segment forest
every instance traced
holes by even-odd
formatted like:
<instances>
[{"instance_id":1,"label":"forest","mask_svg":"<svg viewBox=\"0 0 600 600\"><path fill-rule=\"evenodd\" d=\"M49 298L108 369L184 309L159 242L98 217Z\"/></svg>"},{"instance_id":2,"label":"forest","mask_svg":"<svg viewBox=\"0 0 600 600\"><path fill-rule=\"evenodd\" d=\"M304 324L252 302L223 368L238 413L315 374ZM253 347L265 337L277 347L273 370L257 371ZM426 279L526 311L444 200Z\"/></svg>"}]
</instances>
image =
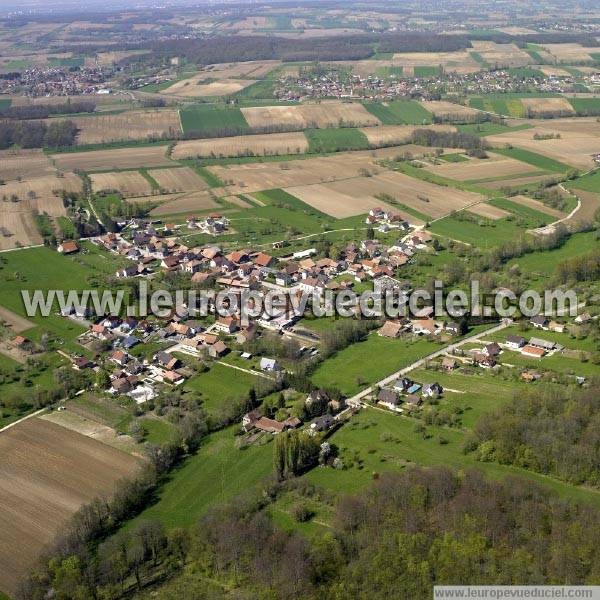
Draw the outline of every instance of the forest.
<instances>
[{"instance_id":1,"label":"forest","mask_svg":"<svg viewBox=\"0 0 600 600\"><path fill-rule=\"evenodd\" d=\"M82 510L65 532L65 536L23 587L20 598L43 599L52 587L54 599L128 598L141 590L160 600L181 598L212 599L304 598L311 600L430 598L434 584L599 584L600 548L596 542L600 533L600 513L590 506L565 503L543 488L519 478L490 482L476 469L458 474L444 468L425 469L413 468L399 474L375 475L372 484L362 492L342 498L336 505L332 528L310 538L299 533L280 530L267 515L268 506L282 494L291 491L301 498L331 501L326 492L296 477L280 482L272 479L229 504L213 508L194 528L165 530L161 522L145 521L116 532L98 527L97 515L105 513L99 502ZM128 494L120 494L121 506L135 507L135 493L143 497L149 484L147 480L128 485ZM81 533L92 528L95 537L85 542ZM303 510L295 510L296 519L302 521Z\"/></svg>"},{"instance_id":2,"label":"forest","mask_svg":"<svg viewBox=\"0 0 600 600\"><path fill-rule=\"evenodd\" d=\"M538 388L533 392L521 394L500 410L482 416L474 430L474 436L467 449L473 450L480 461L496 461L503 464L510 464L562 479L571 483L600 487L600 464L598 459L600 444L600 396L592 389L574 392L565 389L558 391L548 388Z\"/></svg>"},{"instance_id":3,"label":"forest","mask_svg":"<svg viewBox=\"0 0 600 600\"><path fill-rule=\"evenodd\" d=\"M75 142L78 129L73 121L65 120L59 120L53 121L48 124L42 121L19 121L5 120L0 122L0 149L5 149L15 145L25 148L40 148L44 147L57 148L72 146Z\"/></svg>"}]
</instances>

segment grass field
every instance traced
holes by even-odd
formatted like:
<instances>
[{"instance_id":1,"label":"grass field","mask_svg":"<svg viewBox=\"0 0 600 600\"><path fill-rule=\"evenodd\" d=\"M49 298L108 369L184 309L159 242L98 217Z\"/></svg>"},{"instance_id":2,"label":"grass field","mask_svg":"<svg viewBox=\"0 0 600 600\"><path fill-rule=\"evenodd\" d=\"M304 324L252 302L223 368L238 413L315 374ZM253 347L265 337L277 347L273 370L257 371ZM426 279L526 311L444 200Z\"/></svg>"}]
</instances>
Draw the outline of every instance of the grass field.
<instances>
[{"instance_id":1,"label":"grass field","mask_svg":"<svg viewBox=\"0 0 600 600\"><path fill-rule=\"evenodd\" d=\"M439 156L440 160L451 163L468 162L470 159L463 154L459 153L449 153L451 154L446 154Z\"/></svg>"},{"instance_id":2,"label":"grass field","mask_svg":"<svg viewBox=\"0 0 600 600\"><path fill-rule=\"evenodd\" d=\"M202 398L204 407L209 413L214 411L218 407L220 403L230 399L238 399L247 396L250 390L257 382L257 377L243 372L226 367L216 362L207 372L200 373L189 379L185 384L185 390L192 391L198 393Z\"/></svg>"},{"instance_id":3,"label":"grass field","mask_svg":"<svg viewBox=\"0 0 600 600\"><path fill-rule=\"evenodd\" d=\"M249 490L272 471L272 444L256 445L240 450L235 447L234 433L239 427L233 426L211 435L206 439L197 454L189 458L180 468L175 470L158 491L156 502L143 511L138 517L129 523L128 528L143 520L154 519L161 521L167 528L192 526L213 504L225 502L240 494Z\"/></svg>"},{"instance_id":4,"label":"grass field","mask_svg":"<svg viewBox=\"0 0 600 600\"><path fill-rule=\"evenodd\" d=\"M533 228L542 226L554 221L555 219L551 216L543 212L530 207L522 205L505 198L495 198L488 202L492 205L510 212L521 219L526 222L527 226Z\"/></svg>"},{"instance_id":5,"label":"grass field","mask_svg":"<svg viewBox=\"0 0 600 600\"><path fill-rule=\"evenodd\" d=\"M369 149L369 143L365 135L359 129L349 128L329 128L327 129L313 129L305 131L309 144L309 152L316 153L328 153L332 152Z\"/></svg>"},{"instance_id":6,"label":"grass field","mask_svg":"<svg viewBox=\"0 0 600 600\"><path fill-rule=\"evenodd\" d=\"M385 125L399 125L403 124L414 125L429 124L433 122L431 113L422 107L418 102L407 100L398 100L387 103L369 102L364 103L365 108Z\"/></svg>"},{"instance_id":7,"label":"grass field","mask_svg":"<svg viewBox=\"0 0 600 600\"><path fill-rule=\"evenodd\" d=\"M383 338L373 331L365 341L351 345L321 363L312 376L313 382L318 386L335 386L348 396L355 394L362 388L378 381L393 372L437 350L440 346L436 343L423 338L417 338L413 341Z\"/></svg>"},{"instance_id":8,"label":"grass field","mask_svg":"<svg viewBox=\"0 0 600 600\"><path fill-rule=\"evenodd\" d=\"M470 124L458 124L457 127L458 131L465 133L471 133L483 137L490 135L506 133L513 131L516 131L533 128L528 124L523 124L515 126L509 126L491 122L482 122L484 123Z\"/></svg>"},{"instance_id":9,"label":"grass field","mask_svg":"<svg viewBox=\"0 0 600 600\"><path fill-rule=\"evenodd\" d=\"M517 468L490 463L479 463L470 455L463 455L462 448L466 433L459 430L433 426L426 426L426 436L414 430L421 421L380 411L375 409L365 409L332 436L330 441L339 448L342 461L347 465L345 469L316 468L305 476L312 483L338 493L353 493L368 485L375 473L402 470L412 465L441 466L459 469L474 467L480 469L488 476L497 479L510 474L523 476L548 486L563 497L600 504L600 493L571 485ZM446 443L439 443L441 438Z\"/></svg>"},{"instance_id":10,"label":"grass field","mask_svg":"<svg viewBox=\"0 0 600 600\"><path fill-rule=\"evenodd\" d=\"M274 189L254 193L251 195L264 203L269 204L282 205L293 209L302 211L320 219L331 221L331 217L307 204L298 198L283 190L279 189Z\"/></svg>"},{"instance_id":11,"label":"grass field","mask_svg":"<svg viewBox=\"0 0 600 600\"><path fill-rule=\"evenodd\" d=\"M10 107L12 102L13 101L9 98L0 98L0 110L4 110Z\"/></svg>"},{"instance_id":12,"label":"grass field","mask_svg":"<svg viewBox=\"0 0 600 600\"><path fill-rule=\"evenodd\" d=\"M378 67L375 72L376 76L383 79L395 78L399 78L403 76L403 66L385 66L383 67Z\"/></svg>"},{"instance_id":13,"label":"grass field","mask_svg":"<svg viewBox=\"0 0 600 600\"><path fill-rule=\"evenodd\" d=\"M220 132L231 132L230 135L248 133L250 129L240 109L231 107L224 107L212 105L196 105L181 109L180 114L182 128L184 133L194 132L203 136L209 137L217 135Z\"/></svg>"},{"instance_id":14,"label":"grass field","mask_svg":"<svg viewBox=\"0 0 600 600\"><path fill-rule=\"evenodd\" d=\"M567 98L571 105L578 115L600 115L600 98L594 97L596 98Z\"/></svg>"},{"instance_id":15,"label":"grass field","mask_svg":"<svg viewBox=\"0 0 600 600\"><path fill-rule=\"evenodd\" d=\"M513 158L532 165L540 169L553 172L562 173L569 171L571 167L565 164L550 158L541 155L531 151L520 148L513 147L511 148L495 148L494 152Z\"/></svg>"},{"instance_id":16,"label":"grass field","mask_svg":"<svg viewBox=\"0 0 600 600\"><path fill-rule=\"evenodd\" d=\"M440 73L440 66L414 66L414 76L424 78L437 77Z\"/></svg>"},{"instance_id":17,"label":"grass field","mask_svg":"<svg viewBox=\"0 0 600 600\"><path fill-rule=\"evenodd\" d=\"M597 193L600 193L600 169L598 169L593 172L589 174L569 182L569 187Z\"/></svg>"},{"instance_id":18,"label":"grass field","mask_svg":"<svg viewBox=\"0 0 600 600\"><path fill-rule=\"evenodd\" d=\"M520 228L513 222L504 219L490 220L482 218L475 222L460 219L455 216L451 215L437 221L431 225L431 231L443 237L462 241L485 248L490 248L503 243L508 240L515 239L524 233L524 230Z\"/></svg>"}]
</instances>

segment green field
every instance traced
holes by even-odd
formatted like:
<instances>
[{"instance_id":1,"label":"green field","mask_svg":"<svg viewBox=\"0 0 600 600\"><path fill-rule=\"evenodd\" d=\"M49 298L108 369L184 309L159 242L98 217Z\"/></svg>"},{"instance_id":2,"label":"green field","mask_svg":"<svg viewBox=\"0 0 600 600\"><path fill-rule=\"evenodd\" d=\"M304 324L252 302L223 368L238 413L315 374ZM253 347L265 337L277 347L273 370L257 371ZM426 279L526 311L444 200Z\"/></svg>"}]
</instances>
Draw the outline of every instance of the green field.
<instances>
[{"instance_id":1,"label":"green field","mask_svg":"<svg viewBox=\"0 0 600 600\"><path fill-rule=\"evenodd\" d=\"M591 116L600 115L600 98L566 98L569 102L578 115L587 116L587 115Z\"/></svg>"},{"instance_id":2,"label":"green field","mask_svg":"<svg viewBox=\"0 0 600 600\"><path fill-rule=\"evenodd\" d=\"M485 60L481 54L473 51L474 52L469 52L470 56L484 68L488 68L490 67L489 63Z\"/></svg>"},{"instance_id":3,"label":"green field","mask_svg":"<svg viewBox=\"0 0 600 600\"><path fill-rule=\"evenodd\" d=\"M468 157L461 153L451 153L447 154L444 154L438 157L441 160L447 162L454 163L465 162L470 161Z\"/></svg>"},{"instance_id":4,"label":"green field","mask_svg":"<svg viewBox=\"0 0 600 600\"><path fill-rule=\"evenodd\" d=\"M481 98L470 98L470 107L487 112L505 116L516 117L525 117L525 108L520 99L516 98L509 99L494 97L485 97Z\"/></svg>"},{"instance_id":5,"label":"green field","mask_svg":"<svg viewBox=\"0 0 600 600\"><path fill-rule=\"evenodd\" d=\"M399 66L387 66L383 67L378 67L375 72L376 76L383 79L396 78L401 78L403 75L403 67Z\"/></svg>"},{"instance_id":6,"label":"green field","mask_svg":"<svg viewBox=\"0 0 600 600\"><path fill-rule=\"evenodd\" d=\"M470 133L482 137L526 129L532 128L532 125L528 124L523 124L515 126L509 126L489 121L475 124L459 124L456 126L459 132Z\"/></svg>"},{"instance_id":7,"label":"green field","mask_svg":"<svg viewBox=\"0 0 600 600\"><path fill-rule=\"evenodd\" d=\"M536 228L547 224L553 222L555 218L541 211L512 201L504 198L496 198L489 201L489 204L508 211L526 222L527 227Z\"/></svg>"},{"instance_id":8,"label":"green field","mask_svg":"<svg viewBox=\"0 0 600 600\"><path fill-rule=\"evenodd\" d=\"M252 196L268 205L282 206L295 211L302 211L314 217L331 221L332 217L317 210L291 194L281 189L272 189L253 193Z\"/></svg>"},{"instance_id":9,"label":"green field","mask_svg":"<svg viewBox=\"0 0 600 600\"><path fill-rule=\"evenodd\" d=\"M194 132L196 134L209 137L213 136L234 135L250 132L250 128L239 108L210 105L196 105L181 109L180 114L181 122L184 133Z\"/></svg>"},{"instance_id":10,"label":"green field","mask_svg":"<svg viewBox=\"0 0 600 600\"><path fill-rule=\"evenodd\" d=\"M55 67L83 67L85 60L83 57L73 57L71 58L49 58L49 65Z\"/></svg>"},{"instance_id":11,"label":"green field","mask_svg":"<svg viewBox=\"0 0 600 600\"><path fill-rule=\"evenodd\" d=\"M350 396L356 393L361 389L382 379L386 376L439 349L441 345L423 338L417 338L408 341L404 339L391 339L380 337L376 332L372 332L366 340L347 347L321 363L312 376L313 382L318 386L333 386L338 388L345 394Z\"/></svg>"},{"instance_id":12,"label":"green field","mask_svg":"<svg viewBox=\"0 0 600 600\"><path fill-rule=\"evenodd\" d=\"M456 216L450 215L431 224L431 232L451 239L458 240L484 248L490 248L504 243L508 240L515 239L524 234L524 230L520 228L513 222L506 219L490 220L476 216L474 220L463 220Z\"/></svg>"},{"instance_id":13,"label":"green field","mask_svg":"<svg viewBox=\"0 0 600 600\"><path fill-rule=\"evenodd\" d=\"M369 142L365 135L359 129L351 128L328 128L326 129L315 129L307 130L305 133L309 143L309 152L314 153L328 153L342 151L369 149Z\"/></svg>"},{"instance_id":14,"label":"green field","mask_svg":"<svg viewBox=\"0 0 600 600\"><path fill-rule=\"evenodd\" d=\"M593 172L584 176L574 180L568 183L568 188L580 189L586 191L600 193L600 169L598 169Z\"/></svg>"},{"instance_id":15,"label":"green field","mask_svg":"<svg viewBox=\"0 0 600 600\"><path fill-rule=\"evenodd\" d=\"M415 101L405 100L397 100L386 103L374 102L364 102L365 108L385 125L389 125L412 124L416 125L433 123L433 119L431 113L424 108L421 104Z\"/></svg>"},{"instance_id":16,"label":"green field","mask_svg":"<svg viewBox=\"0 0 600 600\"><path fill-rule=\"evenodd\" d=\"M11 106L12 102L13 101L9 98L1 98L0 96L0 110L5 110Z\"/></svg>"},{"instance_id":17,"label":"green field","mask_svg":"<svg viewBox=\"0 0 600 600\"><path fill-rule=\"evenodd\" d=\"M513 67L508 69L509 74L515 77L528 78L541 78L545 75L538 69L530 67Z\"/></svg>"},{"instance_id":18,"label":"green field","mask_svg":"<svg viewBox=\"0 0 600 600\"><path fill-rule=\"evenodd\" d=\"M435 77L441 74L441 70L439 66L415 66L414 69L414 77L426 78Z\"/></svg>"},{"instance_id":19,"label":"green field","mask_svg":"<svg viewBox=\"0 0 600 600\"><path fill-rule=\"evenodd\" d=\"M239 428L235 425L211 435L205 440L197 454L187 459L182 466L169 475L167 482L159 488L156 502L152 504L135 519L127 524L128 529L141 521L152 519L160 520L166 527L191 527L211 507L218 503L226 502L236 496L247 492L272 471L272 445L268 443L264 445L254 445L244 449L236 449L234 432Z\"/></svg>"},{"instance_id":20,"label":"green field","mask_svg":"<svg viewBox=\"0 0 600 600\"><path fill-rule=\"evenodd\" d=\"M314 484L336 493L353 493L368 485L375 473L402 470L412 465L443 466L457 469L478 468L491 478L497 479L511 474L526 477L547 486L565 498L600 504L600 493L580 487L573 486L554 479L514 467L476 461L473 456L461 452L466 433L462 431L445 427L426 426L426 437L414 430L421 424L418 420L367 407L331 437L330 441L339 448L342 462L346 465L346 469L313 469L305 477ZM441 438L446 443L439 443Z\"/></svg>"},{"instance_id":21,"label":"green field","mask_svg":"<svg viewBox=\"0 0 600 600\"><path fill-rule=\"evenodd\" d=\"M214 411L220 404L227 400L234 400L246 397L250 391L257 383L257 376L224 366L218 362L213 364L209 371L201 373L195 375L186 382L184 389L198 393L202 397L204 407L209 413Z\"/></svg>"},{"instance_id":22,"label":"green field","mask_svg":"<svg viewBox=\"0 0 600 600\"><path fill-rule=\"evenodd\" d=\"M555 160L525 149L513 147L514 148L494 148L495 153L501 154L532 165L542 170L563 173L572 170L570 166Z\"/></svg>"}]
</instances>

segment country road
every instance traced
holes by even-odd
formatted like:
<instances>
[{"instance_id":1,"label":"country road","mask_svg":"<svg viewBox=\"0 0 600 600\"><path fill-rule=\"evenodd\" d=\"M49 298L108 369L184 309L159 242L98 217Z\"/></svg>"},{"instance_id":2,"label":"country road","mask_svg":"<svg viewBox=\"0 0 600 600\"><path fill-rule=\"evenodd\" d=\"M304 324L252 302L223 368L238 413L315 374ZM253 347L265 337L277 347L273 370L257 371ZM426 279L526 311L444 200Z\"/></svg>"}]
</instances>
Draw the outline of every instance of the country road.
<instances>
[{"instance_id":1,"label":"country road","mask_svg":"<svg viewBox=\"0 0 600 600\"><path fill-rule=\"evenodd\" d=\"M367 388L347 400L347 403L351 406L357 407L361 405L362 400L369 395L374 392L377 387L387 385L411 371L421 367L429 360L436 358L454 350L467 343L475 341L488 335L493 334L506 328L513 324L512 320L507 320L494 327L464 338L457 342L444 347L391 374L390 375Z\"/></svg>"}]
</instances>

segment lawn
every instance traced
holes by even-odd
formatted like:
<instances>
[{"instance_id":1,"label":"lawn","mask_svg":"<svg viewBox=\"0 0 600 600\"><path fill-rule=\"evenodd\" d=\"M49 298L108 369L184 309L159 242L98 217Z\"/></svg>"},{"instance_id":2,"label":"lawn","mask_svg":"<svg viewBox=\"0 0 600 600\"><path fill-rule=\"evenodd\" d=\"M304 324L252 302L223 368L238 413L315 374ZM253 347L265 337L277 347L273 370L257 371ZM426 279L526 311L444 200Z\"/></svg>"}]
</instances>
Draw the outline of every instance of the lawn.
<instances>
[{"instance_id":1,"label":"lawn","mask_svg":"<svg viewBox=\"0 0 600 600\"><path fill-rule=\"evenodd\" d=\"M376 382L419 359L441 348L440 344L424 338L404 339L391 339L380 337L376 332L372 332L365 341L353 344L342 350L326 360L318 366L311 379L318 386L338 387L344 395L352 396L365 387Z\"/></svg>"},{"instance_id":2,"label":"lawn","mask_svg":"<svg viewBox=\"0 0 600 600\"><path fill-rule=\"evenodd\" d=\"M210 413L221 403L229 399L237 399L246 397L257 382L257 376L224 366L218 363L214 363L208 372L196 374L185 383L185 390L196 392L202 397L205 409Z\"/></svg>"},{"instance_id":3,"label":"lawn","mask_svg":"<svg viewBox=\"0 0 600 600\"><path fill-rule=\"evenodd\" d=\"M305 475L310 482L337 493L353 493L368 485L375 474L387 471L400 471L412 465L441 466L457 469L478 468L488 476L496 479L509 475L519 475L548 486L561 496L575 500L592 502L600 506L600 493L567 484L557 480L514 467L476 461L473 456L462 452L465 433L455 429L431 426L426 427L427 436L414 430L421 423L414 419L371 408L367 408L353 418L351 422L340 429L329 440L340 449L340 455L346 469L317 468Z\"/></svg>"},{"instance_id":4,"label":"lawn","mask_svg":"<svg viewBox=\"0 0 600 600\"><path fill-rule=\"evenodd\" d=\"M495 148L494 152L532 165L543 170L562 173L572 170L570 166L555 160L525 149L514 147L510 148Z\"/></svg>"},{"instance_id":5,"label":"lawn","mask_svg":"<svg viewBox=\"0 0 600 600\"><path fill-rule=\"evenodd\" d=\"M326 129L315 129L307 130L305 133L309 143L309 152L314 153L326 153L344 151L369 149L370 145L364 133L358 129L350 128L328 128Z\"/></svg>"},{"instance_id":6,"label":"lawn","mask_svg":"<svg viewBox=\"0 0 600 600\"><path fill-rule=\"evenodd\" d=\"M467 162L470 159L462 153L450 153L448 154L444 154L439 156L440 160L451 163Z\"/></svg>"},{"instance_id":7,"label":"lawn","mask_svg":"<svg viewBox=\"0 0 600 600\"><path fill-rule=\"evenodd\" d=\"M432 114L428 111L418 102L409 100L397 100L386 103L374 102L364 102L365 108L385 125L414 124L414 125L429 124L433 122Z\"/></svg>"},{"instance_id":8,"label":"lawn","mask_svg":"<svg viewBox=\"0 0 600 600\"><path fill-rule=\"evenodd\" d=\"M180 117L182 126L184 133L194 132L195 134L207 137L218 137L230 135L237 135L250 132L250 128L239 108L210 105L196 105L180 109Z\"/></svg>"},{"instance_id":9,"label":"lawn","mask_svg":"<svg viewBox=\"0 0 600 600\"><path fill-rule=\"evenodd\" d=\"M140 420L145 433L144 437L144 441L156 444L161 444L166 443L173 437L174 429L173 425L163 419L150 417L145 417Z\"/></svg>"},{"instance_id":10,"label":"lawn","mask_svg":"<svg viewBox=\"0 0 600 600\"><path fill-rule=\"evenodd\" d=\"M272 444L254 445L244 449L236 449L234 434L239 428L235 425L208 436L197 453L185 461L181 467L175 470L158 490L157 501L146 509L135 519L127 524L127 528L148 519L161 521L168 528L193 526L208 509L216 504L226 502L239 494L246 493L272 471Z\"/></svg>"}]
</instances>

